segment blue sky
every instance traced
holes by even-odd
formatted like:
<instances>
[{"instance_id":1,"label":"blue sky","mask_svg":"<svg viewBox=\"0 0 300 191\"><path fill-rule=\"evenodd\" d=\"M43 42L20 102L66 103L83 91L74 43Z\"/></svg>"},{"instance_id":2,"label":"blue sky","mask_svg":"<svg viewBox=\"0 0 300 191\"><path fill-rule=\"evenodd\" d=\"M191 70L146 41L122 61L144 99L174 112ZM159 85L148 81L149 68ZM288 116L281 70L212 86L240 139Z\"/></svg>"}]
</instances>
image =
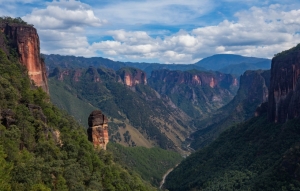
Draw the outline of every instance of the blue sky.
<instances>
[{"instance_id":1,"label":"blue sky","mask_svg":"<svg viewBox=\"0 0 300 191\"><path fill-rule=\"evenodd\" d=\"M37 28L40 37L42 53L81 56L89 57L94 56L101 56L115 60L128 61L172 63L194 63L203 58L216 54L236 54L259 57L272 58L274 54L290 48L300 43L300 1L296 0L191 0L86 0L79 1L69 0L42 1L38 0L0 0L0 13L4 16L20 17Z\"/></svg>"}]
</instances>

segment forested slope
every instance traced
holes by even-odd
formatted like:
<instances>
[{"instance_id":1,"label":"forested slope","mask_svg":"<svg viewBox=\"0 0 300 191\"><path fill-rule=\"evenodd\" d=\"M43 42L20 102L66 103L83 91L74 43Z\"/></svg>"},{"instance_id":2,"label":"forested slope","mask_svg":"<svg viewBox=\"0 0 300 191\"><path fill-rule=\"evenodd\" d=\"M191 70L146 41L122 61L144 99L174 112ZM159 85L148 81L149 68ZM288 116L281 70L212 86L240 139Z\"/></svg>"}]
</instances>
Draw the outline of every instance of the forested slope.
<instances>
[{"instance_id":1,"label":"forested slope","mask_svg":"<svg viewBox=\"0 0 300 191\"><path fill-rule=\"evenodd\" d=\"M3 44L0 46L6 46L6 54L0 49L0 131L0 190L82 190L154 190L150 185L145 183L136 175L131 174L112 160L112 155L105 151L95 151L91 143L87 140L87 136L83 127L79 126L77 122L72 118L58 109L50 103L48 95L40 88L33 86L28 77L26 68L19 63L18 54L14 48L8 45L8 41L4 35L0 32Z\"/></svg>"},{"instance_id":2,"label":"forested slope","mask_svg":"<svg viewBox=\"0 0 300 191\"><path fill-rule=\"evenodd\" d=\"M298 118L290 121L285 124L273 124L268 122L265 113L263 116L257 117L233 127L227 130L219 136L219 138L207 147L199 151L192 154L168 175L165 185L170 191L205 190L300 190L299 174L300 141L300 122Z\"/></svg>"}]
</instances>

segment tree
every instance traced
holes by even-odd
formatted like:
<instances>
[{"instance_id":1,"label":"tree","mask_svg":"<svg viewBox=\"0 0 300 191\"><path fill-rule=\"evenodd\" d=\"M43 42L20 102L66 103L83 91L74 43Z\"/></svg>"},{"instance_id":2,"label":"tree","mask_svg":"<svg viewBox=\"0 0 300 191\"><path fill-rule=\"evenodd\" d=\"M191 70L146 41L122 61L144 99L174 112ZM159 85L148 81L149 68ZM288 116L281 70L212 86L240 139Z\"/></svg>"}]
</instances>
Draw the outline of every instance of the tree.
<instances>
[{"instance_id":1,"label":"tree","mask_svg":"<svg viewBox=\"0 0 300 191\"><path fill-rule=\"evenodd\" d=\"M11 190L11 186L9 182L10 182L11 176L11 174L10 173L13 167L14 166L10 163L6 162L5 158L6 158L7 155L5 153L2 145L0 145L0 190L5 191L7 191Z\"/></svg>"}]
</instances>

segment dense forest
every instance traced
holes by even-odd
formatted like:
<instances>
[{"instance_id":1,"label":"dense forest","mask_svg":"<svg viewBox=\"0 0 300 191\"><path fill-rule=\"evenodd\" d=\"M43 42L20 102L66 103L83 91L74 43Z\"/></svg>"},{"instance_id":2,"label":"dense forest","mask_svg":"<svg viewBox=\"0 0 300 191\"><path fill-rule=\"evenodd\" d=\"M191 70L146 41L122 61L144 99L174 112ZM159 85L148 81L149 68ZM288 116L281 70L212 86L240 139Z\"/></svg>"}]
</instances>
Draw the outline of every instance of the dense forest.
<instances>
[{"instance_id":1,"label":"dense forest","mask_svg":"<svg viewBox=\"0 0 300 191\"><path fill-rule=\"evenodd\" d=\"M145 182L135 173L129 172L113 161L113 156L109 152L103 151L95 151L91 143L87 140L87 136L84 128L78 124L75 120L51 104L49 96L40 88L35 88L27 75L27 70L19 63L17 51L12 47L8 46L9 56L0 49L0 110L1 114L0 135L0 190L81 190L155 190L150 184ZM8 45L8 41L1 32L1 39L2 37Z\"/></svg>"},{"instance_id":2,"label":"dense forest","mask_svg":"<svg viewBox=\"0 0 300 191\"><path fill-rule=\"evenodd\" d=\"M168 175L166 182L166 188L172 191L181 191L197 189L202 190L283 190L299 190L300 186L298 179L300 170L298 160L300 156L299 144L300 136L300 123L299 119L290 120L285 124L274 124L267 122L266 113L262 116L253 118L246 122L233 126L220 135L218 139L205 148L194 153L185 160Z\"/></svg>"},{"instance_id":3,"label":"dense forest","mask_svg":"<svg viewBox=\"0 0 300 191\"><path fill-rule=\"evenodd\" d=\"M115 143L109 143L107 150L112 152L115 160L119 163L123 165L123 166L140 174L143 179L151 182L154 186L159 186L161 180L165 172L172 168L177 164L183 159L181 155L175 152L171 151L167 151L158 147L149 148L141 147L125 147L119 144Z\"/></svg>"}]
</instances>

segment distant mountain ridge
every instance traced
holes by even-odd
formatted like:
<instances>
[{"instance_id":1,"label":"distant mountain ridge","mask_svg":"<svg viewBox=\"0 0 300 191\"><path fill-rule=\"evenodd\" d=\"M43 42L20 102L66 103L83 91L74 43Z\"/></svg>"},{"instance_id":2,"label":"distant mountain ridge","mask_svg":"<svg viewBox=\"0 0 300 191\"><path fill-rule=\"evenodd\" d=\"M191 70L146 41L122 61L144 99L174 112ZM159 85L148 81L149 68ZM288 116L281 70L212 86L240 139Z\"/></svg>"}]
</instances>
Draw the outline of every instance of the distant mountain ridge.
<instances>
[{"instance_id":1,"label":"distant mountain ridge","mask_svg":"<svg viewBox=\"0 0 300 191\"><path fill-rule=\"evenodd\" d=\"M256 63L269 61L271 64L271 60L269 59L252 57L248 57L239 55L231 54L217 54L203 59L199 61L196 63L194 64L203 67L208 70L219 70L230 65L232 65L244 63L249 63L253 64Z\"/></svg>"},{"instance_id":2,"label":"distant mountain ridge","mask_svg":"<svg viewBox=\"0 0 300 191\"><path fill-rule=\"evenodd\" d=\"M123 67L132 67L140 69L146 72L148 76L150 76L152 71L154 70L163 69L176 70L180 70L184 71L194 69L201 70L205 70L205 69L201 67L194 64L168 64L150 63L130 62L126 62L114 61L106 58L98 57L93 57L89 58L81 57L71 56L53 55L55 54L48 55L44 54L42 55L45 59L46 64L47 62L48 71L52 71L56 67L72 69L81 68L86 68L90 66L97 67L95 68L102 66L109 68L110 68L116 71Z\"/></svg>"},{"instance_id":3,"label":"distant mountain ridge","mask_svg":"<svg viewBox=\"0 0 300 191\"><path fill-rule=\"evenodd\" d=\"M43 54L47 67L50 72L57 67L73 69L80 68L85 68L90 66L97 67L103 66L111 69L118 70L123 67L132 67L140 69L146 72L147 76L150 77L152 71L157 70L163 69L174 70L186 71L194 69L204 71L209 70L218 71L223 73L239 75L243 74L247 70L270 69L271 65L271 61L269 59L252 57L247 57L239 55L227 54L219 54L215 55L205 58L198 62L194 64L169 64L151 63L129 62L114 61L106 58L98 57L85 58L85 57L68 56L56 55L53 54L49 55Z\"/></svg>"}]
</instances>

